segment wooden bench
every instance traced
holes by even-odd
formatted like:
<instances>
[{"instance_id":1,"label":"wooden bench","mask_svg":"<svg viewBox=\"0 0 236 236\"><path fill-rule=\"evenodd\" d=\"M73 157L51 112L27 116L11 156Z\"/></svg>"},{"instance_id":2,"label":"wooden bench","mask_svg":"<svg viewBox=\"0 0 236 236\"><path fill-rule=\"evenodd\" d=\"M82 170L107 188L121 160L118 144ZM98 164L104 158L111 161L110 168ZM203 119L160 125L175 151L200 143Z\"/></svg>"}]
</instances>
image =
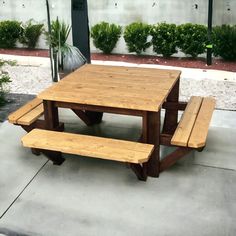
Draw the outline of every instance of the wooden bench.
<instances>
[{"instance_id":1,"label":"wooden bench","mask_svg":"<svg viewBox=\"0 0 236 236\"><path fill-rule=\"evenodd\" d=\"M34 129L22 138L22 142L23 146L28 147L35 149L42 150L48 150L61 153L65 153L85 156L89 157L98 158L122 162L130 163L135 165L139 165L147 162L152 154L154 147L154 145L135 142L112 139L93 136L74 134L70 133L53 131L38 129ZM147 176L139 173L139 174L136 173L139 179L146 180Z\"/></svg>"},{"instance_id":2,"label":"wooden bench","mask_svg":"<svg viewBox=\"0 0 236 236\"><path fill-rule=\"evenodd\" d=\"M209 127L211 119L215 106L215 99L207 97L205 98L201 97L193 96L188 103L175 132L171 140L171 144L176 146L187 147L197 149L203 148L205 146Z\"/></svg>"},{"instance_id":3,"label":"wooden bench","mask_svg":"<svg viewBox=\"0 0 236 236\"><path fill-rule=\"evenodd\" d=\"M23 106L19 108L19 109L12 113L8 116L8 121L13 124L25 126L29 126L36 121L39 117L43 115L44 111L43 104L41 99L35 98Z\"/></svg>"},{"instance_id":4,"label":"wooden bench","mask_svg":"<svg viewBox=\"0 0 236 236\"><path fill-rule=\"evenodd\" d=\"M22 142L23 146L28 147L56 151L64 153L73 154L104 159L106 159L123 162L134 163L140 164L141 163L147 162L152 152L154 145L135 142L114 139L92 136L69 133L38 129L34 129L22 138Z\"/></svg>"}]
</instances>

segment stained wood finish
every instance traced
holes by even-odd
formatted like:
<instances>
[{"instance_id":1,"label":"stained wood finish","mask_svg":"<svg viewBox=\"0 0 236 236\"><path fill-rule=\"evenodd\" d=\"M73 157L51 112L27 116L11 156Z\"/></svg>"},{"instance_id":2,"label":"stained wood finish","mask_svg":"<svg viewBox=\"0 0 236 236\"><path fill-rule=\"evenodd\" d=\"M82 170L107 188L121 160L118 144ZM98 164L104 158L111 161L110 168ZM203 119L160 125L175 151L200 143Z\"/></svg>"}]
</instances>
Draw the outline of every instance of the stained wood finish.
<instances>
[{"instance_id":1,"label":"stained wood finish","mask_svg":"<svg viewBox=\"0 0 236 236\"><path fill-rule=\"evenodd\" d=\"M202 97L198 97L192 96L182 116L177 128L171 141L171 144L179 146L188 146L188 141L190 137L194 124L201 106L202 101Z\"/></svg>"},{"instance_id":2,"label":"stained wood finish","mask_svg":"<svg viewBox=\"0 0 236 236\"><path fill-rule=\"evenodd\" d=\"M136 175L138 179L142 181L146 181L147 179L147 169L142 166L139 164L137 164L131 163L130 166L133 171ZM146 164L145 162L144 164Z\"/></svg>"},{"instance_id":3,"label":"stained wood finish","mask_svg":"<svg viewBox=\"0 0 236 236\"><path fill-rule=\"evenodd\" d=\"M84 111L76 109L71 109L84 123L88 126L92 125L92 122L89 118L85 113Z\"/></svg>"},{"instance_id":4,"label":"stained wood finish","mask_svg":"<svg viewBox=\"0 0 236 236\"><path fill-rule=\"evenodd\" d=\"M182 116L178 126L171 140L171 144L178 146L189 147L198 149L204 147L205 145L211 118L214 110L215 104L215 99L211 98L205 98L193 96L190 100Z\"/></svg>"},{"instance_id":5,"label":"stained wood finish","mask_svg":"<svg viewBox=\"0 0 236 236\"><path fill-rule=\"evenodd\" d=\"M17 124L24 125L29 125L31 124L39 118L44 112L43 104L41 104L39 105L33 109L17 120Z\"/></svg>"},{"instance_id":6,"label":"stained wood finish","mask_svg":"<svg viewBox=\"0 0 236 236\"><path fill-rule=\"evenodd\" d=\"M46 129L51 130L55 130L59 125L58 109L55 105L55 102L51 101L44 100L43 102L44 108L45 127Z\"/></svg>"},{"instance_id":7,"label":"stained wood finish","mask_svg":"<svg viewBox=\"0 0 236 236\"><path fill-rule=\"evenodd\" d=\"M168 108L167 106L165 113L165 115L163 127L163 133L169 134L173 134L174 133L178 123L178 107L174 108ZM179 101L179 80L177 80L167 98L167 103L178 103Z\"/></svg>"},{"instance_id":8,"label":"stained wood finish","mask_svg":"<svg viewBox=\"0 0 236 236\"><path fill-rule=\"evenodd\" d=\"M149 160L146 164L148 166L144 166L144 168L147 168L147 175L153 177L158 177L159 175L160 152L160 111L158 112L147 112L144 114L143 121L143 136L142 134L143 142L146 143L153 144L154 146L154 150Z\"/></svg>"},{"instance_id":9,"label":"stained wood finish","mask_svg":"<svg viewBox=\"0 0 236 236\"><path fill-rule=\"evenodd\" d=\"M179 78L180 71L168 70L163 70L139 68L118 67L110 66L86 65L72 73L58 83L52 86L38 95L38 98L60 102L81 104L107 107L114 108L128 109L144 111L151 111L158 112L167 97Z\"/></svg>"},{"instance_id":10,"label":"stained wood finish","mask_svg":"<svg viewBox=\"0 0 236 236\"><path fill-rule=\"evenodd\" d=\"M187 103L188 102L164 102L162 108L165 109L170 110L174 110L179 109L177 110L184 111L186 109Z\"/></svg>"},{"instance_id":11,"label":"stained wood finish","mask_svg":"<svg viewBox=\"0 0 236 236\"><path fill-rule=\"evenodd\" d=\"M161 159L160 166L160 172L161 172L167 169L173 165L180 159L191 151L193 149L180 147L178 148L174 151L168 155L162 160Z\"/></svg>"},{"instance_id":12,"label":"stained wood finish","mask_svg":"<svg viewBox=\"0 0 236 236\"><path fill-rule=\"evenodd\" d=\"M62 154L63 153L54 151L46 150L38 150L38 152L40 152L44 154L49 160L53 162L54 165L61 165L65 160L62 156Z\"/></svg>"},{"instance_id":13,"label":"stained wood finish","mask_svg":"<svg viewBox=\"0 0 236 236\"><path fill-rule=\"evenodd\" d=\"M92 105L81 104L62 102L55 102L55 106L57 107L73 109L90 111L94 111L100 113L102 112L111 113L124 115L137 116L143 116L143 111L128 109L119 108L111 107L98 106Z\"/></svg>"},{"instance_id":14,"label":"stained wood finish","mask_svg":"<svg viewBox=\"0 0 236 236\"><path fill-rule=\"evenodd\" d=\"M8 120L10 123L17 124L17 122L18 120L22 118L23 119L23 123L25 123L25 119L22 117L24 116L31 112L35 108L39 106L42 102L42 100L37 98L36 98L31 101L27 103L23 106L14 112L12 113L8 116ZM26 121L27 125L28 123L30 124L34 122L35 120L35 119L34 115L32 120L28 119L31 117L32 113L28 116L30 117L26 116ZM39 116L41 116L43 112L39 109L38 111L38 108L36 113L33 112L33 114L37 116L36 120ZM19 125L20 123L20 122L18 123ZM41 112L38 112L39 111Z\"/></svg>"},{"instance_id":15,"label":"stained wood finish","mask_svg":"<svg viewBox=\"0 0 236 236\"><path fill-rule=\"evenodd\" d=\"M153 150L154 146L149 144L143 144L134 142L117 140L92 136L83 135L52 131L35 129L28 133L22 138L22 142L25 147L55 151L64 153L73 154L92 157L117 161L124 162L140 164L148 161L151 154Z\"/></svg>"},{"instance_id":16,"label":"stained wood finish","mask_svg":"<svg viewBox=\"0 0 236 236\"><path fill-rule=\"evenodd\" d=\"M215 106L215 99L211 98L204 98L202 104L192 131L188 144L189 147L196 148L204 147L206 142L208 131L210 123Z\"/></svg>"},{"instance_id":17,"label":"stained wood finish","mask_svg":"<svg viewBox=\"0 0 236 236\"><path fill-rule=\"evenodd\" d=\"M93 125L94 124L98 124L102 122L103 112L99 112L91 111L86 110L85 113L88 118L89 116L89 118Z\"/></svg>"},{"instance_id":18,"label":"stained wood finish","mask_svg":"<svg viewBox=\"0 0 236 236\"><path fill-rule=\"evenodd\" d=\"M175 77L177 73L178 75L182 72L175 70L166 70L151 68L136 67L118 66L108 66L100 65L88 64L81 67L76 71L85 72L92 72L96 71L96 73L100 73L104 74L109 73L116 74L114 73L120 74L131 75L135 75L146 76L146 77L154 75L155 77L157 73L161 76L162 75L166 75L167 72L170 77L172 76Z\"/></svg>"},{"instance_id":19,"label":"stained wood finish","mask_svg":"<svg viewBox=\"0 0 236 236\"><path fill-rule=\"evenodd\" d=\"M76 109L72 109L73 112L88 126L91 126L92 125L101 123L103 115L103 113L101 112L89 111L85 111Z\"/></svg>"}]
</instances>

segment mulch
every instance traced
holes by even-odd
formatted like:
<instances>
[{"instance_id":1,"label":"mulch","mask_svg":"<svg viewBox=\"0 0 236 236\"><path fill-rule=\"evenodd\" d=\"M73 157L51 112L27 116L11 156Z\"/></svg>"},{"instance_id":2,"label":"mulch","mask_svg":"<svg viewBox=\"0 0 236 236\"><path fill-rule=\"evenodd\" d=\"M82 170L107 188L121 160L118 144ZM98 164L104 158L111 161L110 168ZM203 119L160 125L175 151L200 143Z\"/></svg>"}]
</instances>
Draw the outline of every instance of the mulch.
<instances>
[{"instance_id":1,"label":"mulch","mask_svg":"<svg viewBox=\"0 0 236 236\"><path fill-rule=\"evenodd\" d=\"M195 59L183 57L177 57L165 58L157 56L153 56L145 55L140 56L128 54L114 54L108 55L101 53L91 53L91 59L94 60L116 61L120 61L140 64L153 64L160 65L173 66L191 68L208 69L223 70L227 71L236 72L236 61L232 62L225 61L221 59L217 59L213 58L212 65L208 66L205 58L199 58ZM30 56L49 57L49 50L39 49L32 50L28 49L20 49L0 49L0 54L20 55L23 56Z\"/></svg>"}]
</instances>

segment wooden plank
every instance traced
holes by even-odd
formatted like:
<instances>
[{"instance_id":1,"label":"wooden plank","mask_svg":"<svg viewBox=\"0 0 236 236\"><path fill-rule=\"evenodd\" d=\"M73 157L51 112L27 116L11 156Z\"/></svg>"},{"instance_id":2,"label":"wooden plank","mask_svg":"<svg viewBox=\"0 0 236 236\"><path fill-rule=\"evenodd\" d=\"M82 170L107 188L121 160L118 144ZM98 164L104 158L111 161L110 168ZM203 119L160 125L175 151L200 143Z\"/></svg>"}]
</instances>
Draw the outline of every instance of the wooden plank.
<instances>
[{"instance_id":1,"label":"wooden plank","mask_svg":"<svg viewBox=\"0 0 236 236\"><path fill-rule=\"evenodd\" d=\"M97 73L96 71L92 72L83 72L75 71L59 82L77 81L80 80L93 80L120 81L124 82L128 81L132 81L132 83L142 83L146 82L153 83L166 83L166 81L175 81L175 79L179 77L179 76L168 73L163 73L152 75L145 74L143 75L138 74L140 73L131 74L119 73L115 72L111 73L112 72L106 73L107 72L101 73Z\"/></svg>"},{"instance_id":2,"label":"wooden plank","mask_svg":"<svg viewBox=\"0 0 236 236\"><path fill-rule=\"evenodd\" d=\"M158 89L157 88L155 92L153 91L148 91L142 90L138 88L136 89L132 89L123 87L123 88L116 87L112 87L106 86L108 87L98 86L90 86L74 84L73 85L69 84L63 84L57 86L51 87L50 92L56 92L58 91L70 93L73 89L73 93L80 94L91 95L89 96L93 97L95 93L98 96L105 97L109 96L110 97L120 97L120 96L128 98L137 98L150 101L152 100L154 101L162 99L164 98L162 97L167 95L167 90Z\"/></svg>"},{"instance_id":3,"label":"wooden plank","mask_svg":"<svg viewBox=\"0 0 236 236\"><path fill-rule=\"evenodd\" d=\"M202 97L200 97L192 96L183 114L175 132L172 139L171 138L171 143L172 145L181 146L187 146L190 135L192 131L193 127L194 124L200 108L201 106L202 101Z\"/></svg>"},{"instance_id":4,"label":"wooden plank","mask_svg":"<svg viewBox=\"0 0 236 236\"><path fill-rule=\"evenodd\" d=\"M129 97L123 96L121 95L123 94L114 96L110 95L99 94L93 93L95 94L81 93L71 93L69 90L68 92L62 91L52 91L48 90L44 92L43 92L38 95L39 98L41 98L52 101L58 101L63 102L83 104L90 105L110 107L130 109L136 110L153 111L155 112L159 110L163 103L165 99L165 95L160 95L155 98L155 101L151 98L143 99L145 98Z\"/></svg>"},{"instance_id":5,"label":"wooden plank","mask_svg":"<svg viewBox=\"0 0 236 236\"><path fill-rule=\"evenodd\" d=\"M127 109L146 111L152 111L157 112L160 108L176 82L179 78L180 72L174 72L171 70L160 70L145 68L136 68L120 67L106 66L86 65L72 73L58 83L52 86L38 95L39 99L61 102L75 103L89 105Z\"/></svg>"},{"instance_id":6,"label":"wooden plank","mask_svg":"<svg viewBox=\"0 0 236 236\"><path fill-rule=\"evenodd\" d=\"M133 80L127 80L104 78L95 78L97 79L91 78L81 79L77 78L77 79L63 80L59 82L60 86L67 84L71 85L72 87L73 85L80 86L85 86L91 88L104 88L102 89L109 88L107 89L112 88L112 89L119 88L130 88L128 89L147 91L154 92L158 90L169 90L172 86L174 82L174 80L161 81L162 80L152 81L147 81L143 80L139 81Z\"/></svg>"},{"instance_id":7,"label":"wooden plank","mask_svg":"<svg viewBox=\"0 0 236 236\"><path fill-rule=\"evenodd\" d=\"M24 125L29 125L31 124L39 118L44 112L43 104L41 104L39 105L32 110L27 113L19 119L17 120L17 124Z\"/></svg>"},{"instance_id":8,"label":"wooden plank","mask_svg":"<svg viewBox=\"0 0 236 236\"><path fill-rule=\"evenodd\" d=\"M96 71L96 73L106 73L113 72L111 73L129 74L135 74L152 76L162 75L162 74L171 76L176 77L178 77L181 73L181 71L177 70L169 70L163 69L149 68L137 67L117 66L97 65L92 64L88 65L88 64L82 67L78 70L76 71L83 72L91 72Z\"/></svg>"},{"instance_id":9,"label":"wooden plank","mask_svg":"<svg viewBox=\"0 0 236 236\"><path fill-rule=\"evenodd\" d=\"M29 133L22 138L22 144L26 147L56 151L64 153L73 154L92 157L96 158L107 159L116 161L132 163L142 163L147 162L153 150L154 146L149 144L145 144L134 142L119 140L91 136L75 134L44 130L34 129Z\"/></svg>"},{"instance_id":10,"label":"wooden plank","mask_svg":"<svg viewBox=\"0 0 236 236\"><path fill-rule=\"evenodd\" d=\"M17 123L18 118L19 119L27 113L29 112L34 108L38 106L38 105L42 103L42 100L38 98L36 98L34 99L23 106L19 108L19 109L12 113L8 116L8 121L11 123Z\"/></svg>"},{"instance_id":11,"label":"wooden plank","mask_svg":"<svg viewBox=\"0 0 236 236\"><path fill-rule=\"evenodd\" d=\"M72 109L90 111L99 112L103 112L117 114L122 115L139 116L143 116L143 111L131 109L120 108L108 107L92 105L80 104L76 103L60 102L55 102L55 106L63 108L67 108Z\"/></svg>"},{"instance_id":12,"label":"wooden plank","mask_svg":"<svg viewBox=\"0 0 236 236\"><path fill-rule=\"evenodd\" d=\"M193 148L197 148L204 147L206 143L206 140L210 123L215 106L215 99L211 98L204 98L199 112L195 123L189 140L188 142L188 146Z\"/></svg>"}]
</instances>

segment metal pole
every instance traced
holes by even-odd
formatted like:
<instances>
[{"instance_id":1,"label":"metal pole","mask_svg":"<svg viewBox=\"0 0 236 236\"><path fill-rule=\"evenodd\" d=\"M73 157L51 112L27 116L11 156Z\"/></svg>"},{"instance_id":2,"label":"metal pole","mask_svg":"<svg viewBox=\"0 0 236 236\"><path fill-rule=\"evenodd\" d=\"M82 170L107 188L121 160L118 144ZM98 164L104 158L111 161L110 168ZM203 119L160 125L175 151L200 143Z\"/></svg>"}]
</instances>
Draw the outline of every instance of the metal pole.
<instances>
[{"instance_id":1,"label":"metal pole","mask_svg":"<svg viewBox=\"0 0 236 236\"><path fill-rule=\"evenodd\" d=\"M50 58L51 70L52 81L54 81L54 71L53 62L53 58L51 44L49 44L49 54ZM50 36L51 34L51 27L50 12L49 4L48 0L46 0L47 16L48 26L48 30Z\"/></svg>"},{"instance_id":2,"label":"metal pole","mask_svg":"<svg viewBox=\"0 0 236 236\"><path fill-rule=\"evenodd\" d=\"M209 0L208 9L208 37L207 54L207 65L212 65L212 41L211 43L212 37L211 38L212 31L212 23L213 7L213 0Z\"/></svg>"}]
</instances>

